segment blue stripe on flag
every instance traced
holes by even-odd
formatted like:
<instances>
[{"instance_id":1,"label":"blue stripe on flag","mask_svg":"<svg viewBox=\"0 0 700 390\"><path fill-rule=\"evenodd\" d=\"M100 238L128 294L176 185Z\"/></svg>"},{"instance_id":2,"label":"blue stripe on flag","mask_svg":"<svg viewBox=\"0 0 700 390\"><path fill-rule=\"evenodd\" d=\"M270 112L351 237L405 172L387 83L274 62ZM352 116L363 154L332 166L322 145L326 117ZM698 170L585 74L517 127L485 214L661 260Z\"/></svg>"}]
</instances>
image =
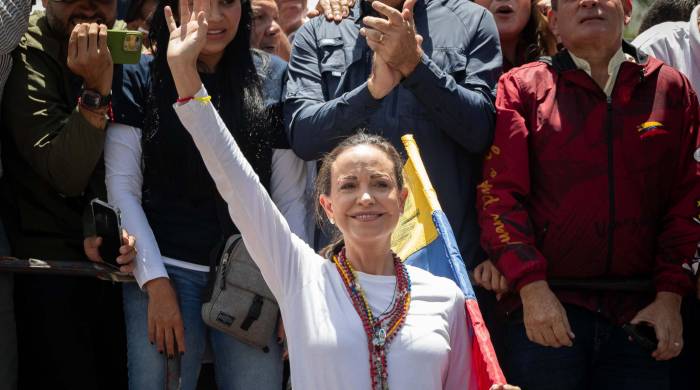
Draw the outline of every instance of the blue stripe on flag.
<instances>
[{"instance_id":1,"label":"blue stripe on flag","mask_svg":"<svg viewBox=\"0 0 700 390\"><path fill-rule=\"evenodd\" d=\"M438 238L406 259L406 263L423 269L428 271L434 275L449 278L455 282L464 294L466 299L475 299L475 295L468 277L467 271L455 240L452 230L446 217L443 211L439 210L435 210L432 214L433 222L438 232Z\"/></svg>"}]
</instances>

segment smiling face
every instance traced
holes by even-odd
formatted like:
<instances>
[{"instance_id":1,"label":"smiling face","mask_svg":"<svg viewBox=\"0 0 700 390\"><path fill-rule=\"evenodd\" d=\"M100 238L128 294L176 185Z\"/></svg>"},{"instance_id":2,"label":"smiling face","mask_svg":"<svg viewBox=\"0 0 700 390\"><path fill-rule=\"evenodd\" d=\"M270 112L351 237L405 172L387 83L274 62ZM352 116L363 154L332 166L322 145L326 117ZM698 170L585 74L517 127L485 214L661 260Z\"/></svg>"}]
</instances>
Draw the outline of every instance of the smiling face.
<instances>
[{"instance_id":1,"label":"smiling face","mask_svg":"<svg viewBox=\"0 0 700 390\"><path fill-rule=\"evenodd\" d=\"M221 0L212 2L210 14L208 21L208 26L207 41L200 54L200 59L205 59L209 57L217 58L216 64L221 57L227 45L231 43L236 36L239 26L242 11L241 0Z\"/></svg>"},{"instance_id":2,"label":"smiling face","mask_svg":"<svg viewBox=\"0 0 700 390\"><path fill-rule=\"evenodd\" d=\"M46 9L46 15L48 23L52 30L61 36L67 38L78 23L95 23L104 24L111 28L115 22L117 10L117 0L64 0L60 1L52 0L43 0L43 5Z\"/></svg>"},{"instance_id":3,"label":"smiling face","mask_svg":"<svg viewBox=\"0 0 700 390\"><path fill-rule=\"evenodd\" d=\"M564 46L573 51L577 49L605 49L616 50L620 44L624 27L630 20L631 8L623 6L623 0L557 0L556 8L552 10L550 22L554 33L560 38Z\"/></svg>"},{"instance_id":4,"label":"smiling face","mask_svg":"<svg viewBox=\"0 0 700 390\"><path fill-rule=\"evenodd\" d=\"M340 153L332 164L330 180L330 193L320 195L320 201L328 218L335 221L346 242L351 242L356 245L365 245L384 241L388 243L402 211L407 192L406 188L399 188L394 164L387 154L377 146L362 144L346 149Z\"/></svg>"},{"instance_id":5,"label":"smiling face","mask_svg":"<svg viewBox=\"0 0 700 390\"><path fill-rule=\"evenodd\" d=\"M476 3L488 9L494 16L498 29L501 42L517 42L519 35L526 26L531 16L531 9L532 7L531 0L475 0Z\"/></svg>"},{"instance_id":6,"label":"smiling face","mask_svg":"<svg viewBox=\"0 0 700 390\"><path fill-rule=\"evenodd\" d=\"M251 35L251 47L257 48L272 54L276 54L279 45L280 33L280 27L278 23L278 13L277 6L274 0L253 0L251 4L253 16Z\"/></svg>"}]
</instances>

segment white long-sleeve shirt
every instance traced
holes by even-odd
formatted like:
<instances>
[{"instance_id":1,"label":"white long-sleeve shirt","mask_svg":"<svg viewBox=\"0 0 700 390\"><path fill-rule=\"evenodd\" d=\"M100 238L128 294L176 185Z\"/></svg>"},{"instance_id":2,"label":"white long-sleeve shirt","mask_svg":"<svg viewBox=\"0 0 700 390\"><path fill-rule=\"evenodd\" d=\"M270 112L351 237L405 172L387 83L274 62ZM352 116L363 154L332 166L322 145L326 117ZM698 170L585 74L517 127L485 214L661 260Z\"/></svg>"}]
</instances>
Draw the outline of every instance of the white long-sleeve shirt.
<instances>
[{"instance_id":1,"label":"white long-sleeve shirt","mask_svg":"<svg viewBox=\"0 0 700 390\"><path fill-rule=\"evenodd\" d=\"M698 25L698 16L700 9L700 5L694 8L689 21L679 22L666 22L653 26L635 38L632 44L647 53L661 60L680 71L688 78L696 93L700 92L700 31Z\"/></svg>"},{"instance_id":2,"label":"white long-sleeve shirt","mask_svg":"<svg viewBox=\"0 0 700 390\"><path fill-rule=\"evenodd\" d=\"M242 235L246 246L280 305L289 345L292 386L296 389L339 389L355 390L371 388L367 339L360 319L334 265L321 257L291 230L283 216L273 203L212 105L192 101L183 105L176 105L175 110L185 128L190 132L219 191L228 204L229 213ZM390 345L388 351L389 388L402 390L461 389L468 388L470 356L463 294L451 280L434 276L423 270L407 266L412 283L411 302L405 324ZM358 273L359 280L373 311L382 312L392 299L396 281L395 276L381 276ZM205 96L206 92L202 86L197 96Z\"/></svg>"},{"instance_id":3,"label":"white long-sleeve shirt","mask_svg":"<svg viewBox=\"0 0 700 390\"><path fill-rule=\"evenodd\" d=\"M109 202L120 209L123 227L137 238L136 245L137 252L134 276L141 287L150 280L161 277L168 277L164 264L172 265L197 271L208 272L209 267L191 263L182 260L162 256L154 235L141 204L143 178L142 165L141 129L121 124L111 124L107 132L104 153L105 157L106 181ZM272 198L283 213L294 232L305 238L307 213L304 197L307 173L305 163L290 150L282 150L274 149L272 157L272 170L270 188Z\"/></svg>"}]
</instances>

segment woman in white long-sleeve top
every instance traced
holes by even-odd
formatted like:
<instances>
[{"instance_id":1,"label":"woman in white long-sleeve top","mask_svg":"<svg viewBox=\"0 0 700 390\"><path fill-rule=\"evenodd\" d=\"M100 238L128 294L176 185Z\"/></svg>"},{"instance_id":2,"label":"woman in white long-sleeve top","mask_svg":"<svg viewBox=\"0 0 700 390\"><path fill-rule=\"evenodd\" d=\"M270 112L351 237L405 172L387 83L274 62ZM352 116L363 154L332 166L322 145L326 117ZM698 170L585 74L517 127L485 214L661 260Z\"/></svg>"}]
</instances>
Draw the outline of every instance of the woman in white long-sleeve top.
<instances>
[{"instance_id":1,"label":"woman in white long-sleeve top","mask_svg":"<svg viewBox=\"0 0 700 390\"><path fill-rule=\"evenodd\" d=\"M168 50L168 60L179 96L174 108L182 123L190 133L219 192L227 202L230 215L243 236L245 243L280 305L289 344L293 389L463 389L468 387L470 359L463 295L453 282L403 264L390 250L390 237L397 224L407 192L403 186L400 157L391 145L378 136L357 135L340 144L325 160L317 182L323 212L340 230L343 239L330 251L330 261L318 255L291 231L286 221L273 203L212 104L207 103L207 94L194 65L208 28L209 0L195 0L193 13L182 0L180 10L181 28L174 20L171 10L165 10L171 34ZM375 74L375 83L382 77Z\"/></svg>"},{"instance_id":2,"label":"woman in white long-sleeve top","mask_svg":"<svg viewBox=\"0 0 700 390\"><path fill-rule=\"evenodd\" d=\"M136 390L162 388L176 353L184 354L179 359L180 386L184 390L195 390L206 345L211 346L218 389L278 389L282 387L283 369L281 347L271 333L268 352L247 345L224 333L206 326L201 315L203 297L210 282L209 267L214 261L214 248L237 230L191 138L173 111L172 102L177 95L166 57L170 35L164 17L164 7L169 4L176 8L177 2L165 0L156 8L151 24L151 42L155 43L154 58L144 56L140 64L126 65L120 73L122 89L114 94L115 123L107 131L105 150L106 177L109 200L121 209L123 225L139 237L135 276L138 284L125 285L123 291L126 328L129 387ZM274 200L296 231L302 234L307 213L304 202L305 165L286 145L279 107L286 64L278 58L250 49L251 4L241 0L217 0L211 4L210 32L202 41L204 49L194 60L195 72L212 93L211 104L221 109L224 120Z\"/></svg>"}]
</instances>

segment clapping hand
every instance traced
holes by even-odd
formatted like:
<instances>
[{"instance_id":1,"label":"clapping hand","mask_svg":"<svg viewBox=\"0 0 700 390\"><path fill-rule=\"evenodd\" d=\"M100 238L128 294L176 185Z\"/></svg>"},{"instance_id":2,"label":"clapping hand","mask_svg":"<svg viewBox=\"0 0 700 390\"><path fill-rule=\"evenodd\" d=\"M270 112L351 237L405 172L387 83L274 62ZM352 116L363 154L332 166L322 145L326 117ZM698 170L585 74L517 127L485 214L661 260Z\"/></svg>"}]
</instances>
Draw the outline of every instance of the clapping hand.
<instances>
[{"instance_id":1,"label":"clapping hand","mask_svg":"<svg viewBox=\"0 0 700 390\"><path fill-rule=\"evenodd\" d=\"M422 38L416 31L414 20L413 9L417 0L406 0L401 11L398 10L378 1L372 3L373 9L386 17L386 19L368 16L363 19L365 26L360 31L361 35L365 36L369 47L384 60L387 64L401 73L402 77L408 77L418 64L423 53L421 48Z\"/></svg>"}]
</instances>

